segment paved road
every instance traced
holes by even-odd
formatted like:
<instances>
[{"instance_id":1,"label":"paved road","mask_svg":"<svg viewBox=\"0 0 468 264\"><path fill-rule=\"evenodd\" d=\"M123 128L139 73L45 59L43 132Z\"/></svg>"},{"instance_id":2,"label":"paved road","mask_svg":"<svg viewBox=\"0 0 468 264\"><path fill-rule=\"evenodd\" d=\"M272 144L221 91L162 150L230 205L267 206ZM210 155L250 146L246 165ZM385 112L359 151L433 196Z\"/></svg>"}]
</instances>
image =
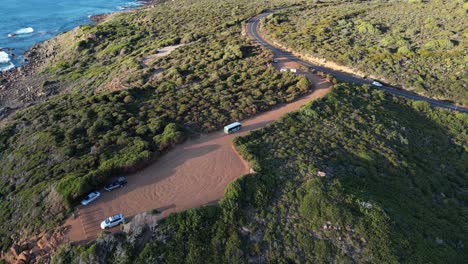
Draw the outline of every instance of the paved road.
<instances>
[{"instance_id":1,"label":"paved road","mask_svg":"<svg viewBox=\"0 0 468 264\"><path fill-rule=\"evenodd\" d=\"M303 105L311 101L324 96L330 91L330 83L319 76L309 73L303 73L314 85L314 90L294 102L277 106L270 110L242 121L243 127L241 131L227 136L221 131L201 135L178 145L163 155L154 163L142 170L132 174L127 175L128 183L123 187L110 192L101 190L101 196L94 202L86 206L79 206L75 217L70 217L63 226L67 230L64 240L72 242L83 242L96 239L101 231L99 225L102 220L117 213L123 213L127 220L140 213L153 209L157 209L162 212L157 218L165 217L173 212L179 212L191 208L195 208L218 201L223 195L226 186L235 179L250 172L249 165L237 154L232 145L233 138L263 127L283 116L287 113L298 110ZM116 232L120 228L114 228L108 231ZM298 68L297 64L287 64L293 67ZM283 62L275 66L282 67Z\"/></svg>"},{"instance_id":2,"label":"paved road","mask_svg":"<svg viewBox=\"0 0 468 264\"><path fill-rule=\"evenodd\" d=\"M251 19L247 25L247 33L260 44L269 49L274 53L275 57L287 57L288 59L306 67L329 74L341 81L342 81L360 84L370 84L370 81L358 76L348 73L328 68L308 62L298 57L287 51L281 49L274 46L259 34L258 30L261 18L262 19L275 11L268 11L257 16ZM465 113L468 113L468 108L458 106L445 102L422 96L408 91L402 90L396 87L388 86L378 87L378 88L391 94L413 100L418 100L427 102L433 106L448 109Z\"/></svg>"}]
</instances>

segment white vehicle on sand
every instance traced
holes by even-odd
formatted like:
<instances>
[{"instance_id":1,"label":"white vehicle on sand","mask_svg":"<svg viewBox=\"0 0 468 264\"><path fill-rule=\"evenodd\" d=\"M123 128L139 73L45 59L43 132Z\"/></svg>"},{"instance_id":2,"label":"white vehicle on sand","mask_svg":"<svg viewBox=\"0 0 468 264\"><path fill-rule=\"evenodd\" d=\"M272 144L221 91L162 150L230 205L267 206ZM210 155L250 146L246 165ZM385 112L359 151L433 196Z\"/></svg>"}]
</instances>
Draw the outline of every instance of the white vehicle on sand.
<instances>
[{"instance_id":1,"label":"white vehicle on sand","mask_svg":"<svg viewBox=\"0 0 468 264\"><path fill-rule=\"evenodd\" d=\"M97 199L100 195L100 192L96 191L89 193L86 198L81 201L82 206L83 205L86 205L92 202Z\"/></svg>"},{"instance_id":2,"label":"white vehicle on sand","mask_svg":"<svg viewBox=\"0 0 468 264\"><path fill-rule=\"evenodd\" d=\"M242 127L241 123L237 122L230 124L224 127L224 132L225 134L229 134L239 131Z\"/></svg>"},{"instance_id":3,"label":"white vehicle on sand","mask_svg":"<svg viewBox=\"0 0 468 264\"><path fill-rule=\"evenodd\" d=\"M101 222L100 226L102 230L103 229L108 229L124 223L125 220L123 214L117 214L115 215L110 217Z\"/></svg>"}]
</instances>

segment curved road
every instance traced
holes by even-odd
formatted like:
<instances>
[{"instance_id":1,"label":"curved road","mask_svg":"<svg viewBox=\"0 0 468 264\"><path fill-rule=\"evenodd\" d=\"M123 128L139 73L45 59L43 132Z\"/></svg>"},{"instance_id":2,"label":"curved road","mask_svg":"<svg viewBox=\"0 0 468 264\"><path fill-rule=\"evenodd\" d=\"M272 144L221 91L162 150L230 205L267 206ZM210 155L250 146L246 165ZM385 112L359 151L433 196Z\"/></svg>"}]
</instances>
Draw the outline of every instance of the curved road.
<instances>
[{"instance_id":1,"label":"curved road","mask_svg":"<svg viewBox=\"0 0 468 264\"><path fill-rule=\"evenodd\" d=\"M153 209L157 209L163 213L153 218L163 218L171 213L198 207L218 201L222 196L227 185L232 181L242 175L249 173L249 165L237 154L232 145L233 138L263 127L276 120L285 114L298 109L303 105L311 101L324 96L330 91L330 84L320 77L308 72L303 73L314 85L314 90L294 102L277 106L269 111L254 116L242 121L243 129L238 133L227 135L220 131L202 135L178 145L163 155L155 162L142 170L127 176L128 182L123 188L108 192L101 190L101 197L87 206L79 206L75 212L75 217L70 217L63 226L66 231L64 241L76 242L94 240L101 231L99 225L102 220L117 213L123 213L126 218L130 219L143 212ZM286 59L274 66L281 67L298 67L298 65ZM109 231L118 231L118 227Z\"/></svg>"},{"instance_id":2,"label":"curved road","mask_svg":"<svg viewBox=\"0 0 468 264\"><path fill-rule=\"evenodd\" d=\"M69 218L63 226L67 230L63 240L72 242L87 241L96 238L100 231L99 224L103 219L117 213L122 213L128 218L152 209L157 209L163 213L157 217L164 217L171 213L205 205L220 199L228 183L240 176L249 172L249 166L237 154L231 144L233 137L244 134L249 131L261 128L274 121L285 114L298 109L304 104L315 99L322 97L328 93L330 85L322 78L309 72L298 69L300 74L305 75L315 86L314 91L294 102L276 107L270 111L258 115L243 121L243 132L232 135L224 135L221 131L204 135L194 139L190 139L174 148L164 155L157 161L146 168L140 171L128 176L128 183L124 188L109 192L103 192L100 198L89 205L79 207L74 217ZM272 50L278 62L274 64L278 70L285 67L296 68L302 65L333 75L341 80L359 83L368 83L368 81L353 75L328 69L308 63L289 53L274 47L259 36L258 31L259 19L269 14L265 13L253 18L247 25L249 35L260 44ZM392 87L382 87L385 91L416 100L423 100L437 106L455 110L455 106L396 89ZM457 108L458 111L466 112L466 108Z\"/></svg>"},{"instance_id":3,"label":"curved road","mask_svg":"<svg viewBox=\"0 0 468 264\"><path fill-rule=\"evenodd\" d=\"M371 84L371 81L355 75L321 66L308 62L296 56L289 52L276 47L261 36L258 31L261 18L264 18L275 11L267 11L251 19L247 25L247 33L260 44L273 52L276 57L285 57L292 61L309 68L332 75L337 79L346 82L361 84ZM445 102L426 97L390 86L377 87L377 88L394 95L404 97L408 99L423 101L427 102L433 106L458 111L464 113L468 113L468 108L458 106Z\"/></svg>"}]
</instances>

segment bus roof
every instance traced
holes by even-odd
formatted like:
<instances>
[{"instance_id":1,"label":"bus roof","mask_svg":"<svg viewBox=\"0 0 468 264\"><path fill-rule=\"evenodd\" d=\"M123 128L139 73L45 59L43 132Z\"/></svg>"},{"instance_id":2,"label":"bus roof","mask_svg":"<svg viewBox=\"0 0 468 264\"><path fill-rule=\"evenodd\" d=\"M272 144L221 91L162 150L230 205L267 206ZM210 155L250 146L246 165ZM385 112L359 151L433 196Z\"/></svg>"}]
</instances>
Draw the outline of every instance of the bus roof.
<instances>
[{"instance_id":1,"label":"bus roof","mask_svg":"<svg viewBox=\"0 0 468 264\"><path fill-rule=\"evenodd\" d=\"M236 122L231 124L230 124L224 127L224 129L228 129L239 126L242 124L238 122Z\"/></svg>"}]
</instances>

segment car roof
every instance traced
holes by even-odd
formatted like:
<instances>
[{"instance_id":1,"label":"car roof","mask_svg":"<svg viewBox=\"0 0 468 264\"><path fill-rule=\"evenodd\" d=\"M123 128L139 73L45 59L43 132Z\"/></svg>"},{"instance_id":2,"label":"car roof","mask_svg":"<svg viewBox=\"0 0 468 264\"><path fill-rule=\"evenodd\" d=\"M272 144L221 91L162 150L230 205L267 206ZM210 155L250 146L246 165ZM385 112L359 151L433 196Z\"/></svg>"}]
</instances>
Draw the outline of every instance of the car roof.
<instances>
[{"instance_id":1,"label":"car roof","mask_svg":"<svg viewBox=\"0 0 468 264\"><path fill-rule=\"evenodd\" d=\"M120 218L123 218L123 215L121 214L117 214L113 216L108 219L113 220Z\"/></svg>"},{"instance_id":2,"label":"car roof","mask_svg":"<svg viewBox=\"0 0 468 264\"><path fill-rule=\"evenodd\" d=\"M228 129L239 126L240 125L242 124L238 122L237 122L230 124L224 127L224 129Z\"/></svg>"},{"instance_id":3,"label":"car roof","mask_svg":"<svg viewBox=\"0 0 468 264\"><path fill-rule=\"evenodd\" d=\"M125 180L127 179L123 176L119 177L111 182L110 184L114 184L119 182L120 181Z\"/></svg>"}]
</instances>

